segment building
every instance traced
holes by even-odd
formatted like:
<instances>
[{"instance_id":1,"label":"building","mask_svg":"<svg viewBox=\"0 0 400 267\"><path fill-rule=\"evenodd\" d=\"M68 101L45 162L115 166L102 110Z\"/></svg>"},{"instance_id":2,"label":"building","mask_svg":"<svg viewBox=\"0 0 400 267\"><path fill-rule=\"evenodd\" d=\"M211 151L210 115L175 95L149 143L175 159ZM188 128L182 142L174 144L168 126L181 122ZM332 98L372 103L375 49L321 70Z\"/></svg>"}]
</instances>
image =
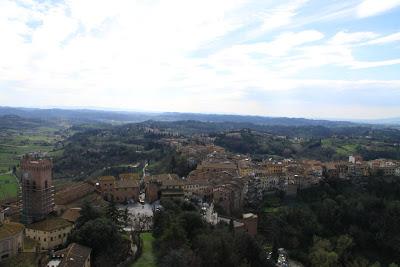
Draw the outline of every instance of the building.
<instances>
[{"instance_id":1,"label":"building","mask_svg":"<svg viewBox=\"0 0 400 267\"><path fill-rule=\"evenodd\" d=\"M52 185L52 160L36 153L24 155L20 163L22 175L21 174L22 197L22 210L21 221L25 224L27 224L44 219L48 214L54 210L54 188Z\"/></svg>"},{"instance_id":2,"label":"building","mask_svg":"<svg viewBox=\"0 0 400 267\"><path fill-rule=\"evenodd\" d=\"M264 167L267 173L267 175L272 175L276 176L283 175L286 171L286 169L283 163L281 162L275 162L269 161L263 163L263 167Z\"/></svg>"},{"instance_id":3,"label":"building","mask_svg":"<svg viewBox=\"0 0 400 267\"><path fill-rule=\"evenodd\" d=\"M234 213L239 213L242 211L244 202L244 185L241 181L233 180L228 183L224 184L220 184L213 189L213 198L214 204L220 206L227 215L231 215Z\"/></svg>"},{"instance_id":4,"label":"building","mask_svg":"<svg viewBox=\"0 0 400 267\"><path fill-rule=\"evenodd\" d=\"M184 193L183 188L183 184L179 177L175 174L158 174L160 175L144 176L145 188L145 196L147 202L151 203L161 198L163 190L164 192L164 197L170 198L179 197L183 197Z\"/></svg>"},{"instance_id":5,"label":"building","mask_svg":"<svg viewBox=\"0 0 400 267\"><path fill-rule=\"evenodd\" d=\"M65 211L61 216L61 218L62 218L74 224L76 224L75 223L81 215L80 213L81 209L80 207L73 207L75 208L70 208Z\"/></svg>"},{"instance_id":6,"label":"building","mask_svg":"<svg viewBox=\"0 0 400 267\"><path fill-rule=\"evenodd\" d=\"M165 199L166 198L171 199L176 198L181 199L183 198L185 194L184 195L183 185L184 185L182 180L178 179L172 179L168 180L163 181L160 189L161 195L161 199Z\"/></svg>"},{"instance_id":7,"label":"building","mask_svg":"<svg viewBox=\"0 0 400 267\"><path fill-rule=\"evenodd\" d=\"M213 192L212 187L208 181L202 179L198 180L196 180L190 179L192 180L187 180L184 182L183 189L187 197L196 196L202 199L210 199L212 198L212 194Z\"/></svg>"},{"instance_id":8,"label":"building","mask_svg":"<svg viewBox=\"0 0 400 267\"><path fill-rule=\"evenodd\" d=\"M244 225L244 229L249 235L253 236L253 237L257 235L258 221L258 216L252 213L247 213L242 215L242 220L241 220Z\"/></svg>"},{"instance_id":9,"label":"building","mask_svg":"<svg viewBox=\"0 0 400 267\"><path fill-rule=\"evenodd\" d=\"M0 207L0 262L3 260L15 255L23 249L24 245L24 234L23 236L24 229L24 225L19 223L11 222L5 222L4 217L4 212Z\"/></svg>"},{"instance_id":10,"label":"building","mask_svg":"<svg viewBox=\"0 0 400 267\"><path fill-rule=\"evenodd\" d=\"M130 200L139 201L140 188L140 184L138 179L136 179L136 176L132 175L122 174L124 175L120 175L118 179L113 176L103 176L99 178L99 182L100 190L104 199L110 201L112 200L119 203L126 202Z\"/></svg>"},{"instance_id":11,"label":"building","mask_svg":"<svg viewBox=\"0 0 400 267\"><path fill-rule=\"evenodd\" d=\"M47 265L47 267L91 267L91 248L75 243L71 243L67 248L60 250L56 251L51 259Z\"/></svg>"},{"instance_id":12,"label":"building","mask_svg":"<svg viewBox=\"0 0 400 267\"><path fill-rule=\"evenodd\" d=\"M361 163L363 162L363 158L359 155L350 155L349 158L349 163L355 164L357 163Z\"/></svg>"},{"instance_id":13,"label":"building","mask_svg":"<svg viewBox=\"0 0 400 267\"><path fill-rule=\"evenodd\" d=\"M59 246L64 244L67 240L68 235L69 235L73 228L73 224L67 220L57 217L50 217L46 219L26 226L25 233L26 236L38 242L41 250L47 250L56 248Z\"/></svg>"},{"instance_id":14,"label":"building","mask_svg":"<svg viewBox=\"0 0 400 267\"><path fill-rule=\"evenodd\" d=\"M57 191L55 195L55 202L57 206L65 205L83 197L87 196L95 190L94 186L86 182L77 182L60 191Z\"/></svg>"}]
</instances>

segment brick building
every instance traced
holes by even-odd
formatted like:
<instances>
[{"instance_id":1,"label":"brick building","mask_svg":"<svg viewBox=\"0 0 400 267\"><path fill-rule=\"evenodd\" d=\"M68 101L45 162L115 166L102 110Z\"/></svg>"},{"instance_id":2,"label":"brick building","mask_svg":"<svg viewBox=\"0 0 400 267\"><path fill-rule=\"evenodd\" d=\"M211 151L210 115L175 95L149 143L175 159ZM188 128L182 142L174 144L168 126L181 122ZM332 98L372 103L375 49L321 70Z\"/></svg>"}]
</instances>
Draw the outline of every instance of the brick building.
<instances>
[{"instance_id":1,"label":"brick building","mask_svg":"<svg viewBox=\"0 0 400 267\"><path fill-rule=\"evenodd\" d=\"M54 210L54 186L52 186L52 160L43 156L43 155L37 153L34 153L23 156L20 164L22 173L21 177L22 195L22 212L21 221L25 224L27 224L44 219L48 214Z\"/></svg>"},{"instance_id":2,"label":"brick building","mask_svg":"<svg viewBox=\"0 0 400 267\"><path fill-rule=\"evenodd\" d=\"M129 175L121 175L118 179L113 176L103 176L99 178L99 184L100 190L104 199L110 201L112 200L119 203L126 202L130 200L139 201L140 188L140 184L138 180L133 177Z\"/></svg>"}]
</instances>

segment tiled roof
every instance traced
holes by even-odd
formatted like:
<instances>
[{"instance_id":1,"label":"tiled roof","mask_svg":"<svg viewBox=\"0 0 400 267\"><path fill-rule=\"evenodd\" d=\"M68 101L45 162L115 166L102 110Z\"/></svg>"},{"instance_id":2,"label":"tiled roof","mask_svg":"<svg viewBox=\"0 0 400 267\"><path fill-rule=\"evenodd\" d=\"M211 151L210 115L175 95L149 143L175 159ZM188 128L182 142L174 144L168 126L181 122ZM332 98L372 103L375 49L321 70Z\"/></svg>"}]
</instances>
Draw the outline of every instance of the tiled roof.
<instances>
[{"instance_id":1,"label":"tiled roof","mask_svg":"<svg viewBox=\"0 0 400 267\"><path fill-rule=\"evenodd\" d=\"M73 224L64 219L59 217L50 217L46 219L29 225L28 224L26 228L35 230L46 231L48 232L64 228L72 225Z\"/></svg>"},{"instance_id":2,"label":"tiled roof","mask_svg":"<svg viewBox=\"0 0 400 267\"><path fill-rule=\"evenodd\" d=\"M22 231L23 231L24 227L24 225L19 223L12 222L9 222L1 224L0 229L0 240L6 238L13 236Z\"/></svg>"}]
</instances>

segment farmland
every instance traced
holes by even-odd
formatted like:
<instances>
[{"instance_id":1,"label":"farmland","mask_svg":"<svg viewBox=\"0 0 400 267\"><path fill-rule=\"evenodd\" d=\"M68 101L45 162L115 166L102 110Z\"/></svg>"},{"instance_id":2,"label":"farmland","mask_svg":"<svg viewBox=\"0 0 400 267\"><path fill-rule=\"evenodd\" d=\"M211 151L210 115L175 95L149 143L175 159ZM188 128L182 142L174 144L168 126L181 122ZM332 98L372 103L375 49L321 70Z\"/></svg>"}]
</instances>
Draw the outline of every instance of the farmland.
<instances>
[{"instance_id":1,"label":"farmland","mask_svg":"<svg viewBox=\"0 0 400 267\"><path fill-rule=\"evenodd\" d=\"M7 199L14 198L17 196L18 188L18 183L16 177L10 173L3 173L5 174L0 174L0 201Z\"/></svg>"}]
</instances>

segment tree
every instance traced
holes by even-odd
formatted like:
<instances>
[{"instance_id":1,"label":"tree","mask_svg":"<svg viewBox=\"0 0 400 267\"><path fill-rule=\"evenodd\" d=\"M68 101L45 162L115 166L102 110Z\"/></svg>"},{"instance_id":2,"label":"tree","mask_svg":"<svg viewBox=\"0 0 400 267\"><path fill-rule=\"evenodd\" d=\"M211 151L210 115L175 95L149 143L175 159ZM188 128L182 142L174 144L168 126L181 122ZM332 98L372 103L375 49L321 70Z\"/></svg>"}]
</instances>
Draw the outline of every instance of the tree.
<instances>
[{"instance_id":1,"label":"tree","mask_svg":"<svg viewBox=\"0 0 400 267\"><path fill-rule=\"evenodd\" d=\"M229 232L234 233L234 223L233 218L230 218L229 225Z\"/></svg>"},{"instance_id":2,"label":"tree","mask_svg":"<svg viewBox=\"0 0 400 267\"><path fill-rule=\"evenodd\" d=\"M127 227L130 223L130 219L128 209L126 206L121 215L121 219L124 227Z\"/></svg>"},{"instance_id":3,"label":"tree","mask_svg":"<svg viewBox=\"0 0 400 267\"><path fill-rule=\"evenodd\" d=\"M123 228L122 217L121 211L116 207L116 203L114 201L110 201L106 209L106 217L110 219L119 229L120 230Z\"/></svg>"},{"instance_id":4,"label":"tree","mask_svg":"<svg viewBox=\"0 0 400 267\"><path fill-rule=\"evenodd\" d=\"M349 257L350 253L350 249L352 248L353 244L353 239L348 235L343 235L339 236L336 242L336 246L335 251L338 255L342 264L345 264L347 261Z\"/></svg>"},{"instance_id":5,"label":"tree","mask_svg":"<svg viewBox=\"0 0 400 267\"><path fill-rule=\"evenodd\" d=\"M124 238L119 232L118 227L110 220L106 218L99 218L86 222L84 225L72 232L69 238L69 242L75 242L92 248L94 258L98 258L104 256L108 259L105 264L97 265L100 266L113 266L125 259L129 253L130 249L130 241L128 238ZM111 260L112 264L111 265L107 265ZM103 261L96 261L100 264Z\"/></svg>"},{"instance_id":6,"label":"tree","mask_svg":"<svg viewBox=\"0 0 400 267\"><path fill-rule=\"evenodd\" d=\"M175 250L171 250L168 254L163 257L160 263L160 267L183 267L190 266L190 258L191 254L190 251L189 251L182 248L181 249Z\"/></svg>"},{"instance_id":7,"label":"tree","mask_svg":"<svg viewBox=\"0 0 400 267\"><path fill-rule=\"evenodd\" d=\"M333 250L331 242L329 240L320 238L318 237L314 237L314 244L312 248L311 247L310 259L312 266L319 267L334 267L339 265L338 258L339 258L337 254Z\"/></svg>"},{"instance_id":8,"label":"tree","mask_svg":"<svg viewBox=\"0 0 400 267\"><path fill-rule=\"evenodd\" d=\"M185 211L179 216L180 220L180 223L184 229L186 233L189 240L193 240L196 234L204 228L204 222L202 218L198 212L190 211Z\"/></svg>"},{"instance_id":9,"label":"tree","mask_svg":"<svg viewBox=\"0 0 400 267\"><path fill-rule=\"evenodd\" d=\"M101 213L98 209L94 208L90 202L86 201L83 204L83 205L80 212L80 216L77 220L76 225L77 228L79 228L87 222L91 220L97 219L97 218L101 217Z\"/></svg>"},{"instance_id":10,"label":"tree","mask_svg":"<svg viewBox=\"0 0 400 267\"><path fill-rule=\"evenodd\" d=\"M168 254L170 250L174 250L182 248L188 244L188 239L187 241L186 233L182 227L176 222L172 222L164 232L160 239L160 255L164 255Z\"/></svg>"}]
</instances>

